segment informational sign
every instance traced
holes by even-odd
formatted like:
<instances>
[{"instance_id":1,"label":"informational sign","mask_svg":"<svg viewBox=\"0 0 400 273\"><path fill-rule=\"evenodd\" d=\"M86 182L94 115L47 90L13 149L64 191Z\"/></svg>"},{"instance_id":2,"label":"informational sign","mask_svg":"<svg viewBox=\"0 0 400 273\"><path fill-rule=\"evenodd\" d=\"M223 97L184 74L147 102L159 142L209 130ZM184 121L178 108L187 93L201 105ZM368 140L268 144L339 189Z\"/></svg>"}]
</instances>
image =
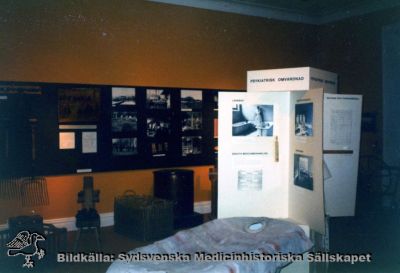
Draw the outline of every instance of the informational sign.
<instances>
[{"instance_id":1,"label":"informational sign","mask_svg":"<svg viewBox=\"0 0 400 273\"><path fill-rule=\"evenodd\" d=\"M298 223L308 225L312 229L324 234L325 224L323 193L322 148L322 113L323 93L322 89L305 92L264 92L244 93L224 92L219 94L219 109L218 198L218 217L261 216L276 218L289 218ZM298 118L297 125L301 125L306 132L300 137L305 137L304 141L298 141L300 136L296 135L296 109Z\"/></svg>"},{"instance_id":2,"label":"informational sign","mask_svg":"<svg viewBox=\"0 0 400 273\"><path fill-rule=\"evenodd\" d=\"M82 132L82 153L97 153L97 132Z\"/></svg>"},{"instance_id":3,"label":"informational sign","mask_svg":"<svg viewBox=\"0 0 400 273\"><path fill-rule=\"evenodd\" d=\"M219 134L218 169L219 173L218 190L218 217L248 216L263 216L287 218L288 205L287 184L288 174L284 169L288 164L288 146L280 144L288 141L289 92L250 93L221 92L219 96Z\"/></svg>"},{"instance_id":4,"label":"informational sign","mask_svg":"<svg viewBox=\"0 0 400 273\"><path fill-rule=\"evenodd\" d=\"M358 165L360 141L361 121L362 99L361 95L353 95L325 94L324 99L324 162L330 173L330 177L325 179L325 183L324 187L325 195L326 214L332 217L355 216L355 207L357 187Z\"/></svg>"},{"instance_id":5,"label":"informational sign","mask_svg":"<svg viewBox=\"0 0 400 273\"><path fill-rule=\"evenodd\" d=\"M310 67L300 67L296 68L273 69L249 71L247 73L247 88L248 92L282 91L304 91L315 88L324 88L324 92L329 93L337 93L337 74L330 72Z\"/></svg>"}]
</instances>

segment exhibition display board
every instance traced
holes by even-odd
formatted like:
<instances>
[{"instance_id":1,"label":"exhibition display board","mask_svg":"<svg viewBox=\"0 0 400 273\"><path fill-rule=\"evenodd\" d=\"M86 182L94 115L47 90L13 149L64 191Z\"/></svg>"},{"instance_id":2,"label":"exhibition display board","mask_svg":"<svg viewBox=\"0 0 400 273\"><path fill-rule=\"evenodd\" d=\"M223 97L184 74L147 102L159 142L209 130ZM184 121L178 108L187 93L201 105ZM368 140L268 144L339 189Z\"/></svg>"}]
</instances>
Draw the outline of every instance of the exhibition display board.
<instances>
[{"instance_id":1,"label":"exhibition display board","mask_svg":"<svg viewBox=\"0 0 400 273\"><path fill-rule=\"evenodd\" d=\"M247 93L219 93L219 159L218 217L249 216L263 216L275 218L288 218L298 223L308 225L312 230L325 234L325 217L354 216L355 208L360 137L362 96L337 94L337 74L309 67L296 68L249 71L247 81Z\"/></svg>"},{"instance_id":2,"label":"exhibition display board","mask_svg":"<svg viewBox=\"0 0 400 273\"><path fill-rule=\"evenodd\" d=\"M111 171L214 164L216 159L215 150L215 131L214 126L218 117L215 107L218 90L205 89L137 86L47 83L0 82L0 178L15 178L27 176L38 176Z\"/></svg>"},{"instance_id":3,"label":"exhibition display board","mask_svg":"<svg viewBox=\"0 0 400 273\"><path fill-rule=\"evenodd\" d=\"M251 216L264 216L274 218L290 218L297 222L310 225L311 229L324 233L323 173L322 168L322 113L323 93L321 89L304 92L281 92L227 93L223 92L219 94L219 162L218 217ZM295 120L302 121L305 114L312 119L311 127L306 128L313 133L306 136L296 133L298 125Z\"/></svg>"},{"instance_id":4,"label":"exhibition display board","mask_svg":"<svg viewBox=\"0 0 400 273\"><path fill-rule=\"evenodd\" d=\"M323 141L325 172L324 176L325 212L329 217L335 217L354 216L355 212L357 185L360 141L362 102L362 95L324 94L324 118L323 129L324 137Z\"/></svg>"}]
</instances>

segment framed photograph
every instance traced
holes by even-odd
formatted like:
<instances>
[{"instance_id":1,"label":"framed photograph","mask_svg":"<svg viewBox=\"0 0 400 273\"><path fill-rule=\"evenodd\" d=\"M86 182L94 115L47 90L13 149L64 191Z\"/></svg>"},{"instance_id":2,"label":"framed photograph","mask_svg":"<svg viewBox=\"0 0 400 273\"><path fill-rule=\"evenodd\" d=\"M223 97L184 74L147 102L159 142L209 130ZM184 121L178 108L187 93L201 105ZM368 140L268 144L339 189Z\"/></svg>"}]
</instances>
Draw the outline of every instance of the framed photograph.
<instances>
[{"instance_id":1,"label":"framed photograph","mask_svg":"<svg viewBox=\"0 0 400 273\"><path fill-rule=\"evenodd\" d=\"M313 159L311 156L307 156L298 154L294 154L294 183L295 185L312 191L313 189Z\"/></svg>"},{"instance_id":2,"label":"framed photograph","mask_svg":"<svg viewBox=\"0 0 400 273\"><path fill-rule=\"evenodd\" d=\"M113 138L112 141L112 154L116 156L124 156L135 155L138 153L137 144L137 138Z\"/></svg>"},{"instance_id":3,"label":"framed photograph","mask_svg":"<svg viewBox=\"0 0 400 273\"><path fill-rule=\"evenodd\" d=\"M218 93L216 92L213 96L213 107L214 111L217 111L218 109Z\"/></svg>"},{"instance_id":4,"label":"framed photograph","mask_svg":"<svg viewBox=\"0 0 400 273\"><path fill-rule=\"evenodd\" d=\"M202 109L202 91L198 90L181 90L181 110L183 111L187 111L198 110Z\"/></svg>"},{"instance_id":5,"label":"framed photograph","mask_svg":"<svg viewBox=\"0 0 400 273\"><path fill-rule=\"evenodd\" d=\"M151 153L153 157L155 157L166 156L166 155L168 152L168 142L162 141L158 142L152 142L150 143Z\"/></svg>"},{"instance_id":6,"label":"framed photograph","mask_svg":"<svg viewBox=\"0 0 400 273\"><path fill-rule=\"evenodd\" d=\"M121 87L112 87L112 108L116 108L120 106L136 106L136 92L135 88Z\"/></svg>"},{"instance_id":7,"label":"framed photograph","mask_svg":"<svg viewBox=\"0 0 400 273\"><path fill-rule=\"evenodd\" d=\"M99 118L100 108L100 88L88 88L62 88L58 89L58 114L59 122L97 122Z\"/></svg>"},{"instance_id":8,"label":"framed photograph","mask_svg":"<svg viewBox=\"0 0 400 273\"><path fill-rule=\"evenodd\" d=\"M162 110L163 109L170 109L171 107L171 96L169 91L168 90L160 89L147 89L146 92L146 107L149 109L158 109Z\"/></svg>"},{"instance_id":9,"label":"framed photograph","mask_svg":"<svg viewBox=\"0 0 400 273\"><path fill-rule=\"evenodd\" d=\"M147 119L147 136L152 138L167 137L170 135L171 131L171 122L169 117L150 117L148 118Z\"/></svg>"},{"instance_id":10,"label":"framed photograph","mask_svg":"<svg viewBox=\"0 0 400 273\"><path fill-rule=\"evenodd\" d=\"M183 132L193 130L201 130L202 128L202 113L200 112L183 112L182 125L182 130Z\"/></svg>"},{"instance_id":11,"label":"framed photograph","mask_svg":"<svg viewBox=\"0 0 400 273\"><path fill-rule=\"evenodd\" d=\"M60 150L69 149L75 149L75 132L59 132L59 148Z\"/></svg>"},{"instance_id":12,"label":"framed photograph","mask_svg":"<svg viewBox=\"0 0 400 273\"><path fill-rule=\"evenodd\" d=\"M135 111L113 111L112 114L112 132L133 132L137 131L137 123L138 121L137 116L137 112Z\"/></svg>"},{"instance_id":13,"label":"framed photograph","mask_svg":"<svg viewBox=\"0 0 400 273\"><path fill-rule=\"evenodd\" d=\"M295 135L298 136L313 136L313 103L304 103L302 104L296 104L295 107Z\"/></svg>"},{"instance_id":14,"label":"framed photograph","mask_svg":"<svg viewBox=\"0 0 400 273\"><path fill-rule=\"evenodd\" d=\"M235 104L232 108L232 136L250 136L265 137L269 137L273 136L273 105L259 105L239 104Z\"/></svg>"},{"instance_id":15,"label":"framed photograph","mask_svg":"<svg viewBox=\"0 0 400 273\"><path fill-rule=\"evenodd\" d=\"M197 155L202 153L202 137L200 136L183 136L182 139L182 155L183 157L191 155Z\"/></svg>"},{"instance_id":16,"label":"framed photograph","mask_svg":"<svg viewBox=\"0 0 400 273\"><path fill-rule=\"evenodd\" d=\"M82 132L82 153L97 153L97 132Z\"/></svg>"}]
</instances>

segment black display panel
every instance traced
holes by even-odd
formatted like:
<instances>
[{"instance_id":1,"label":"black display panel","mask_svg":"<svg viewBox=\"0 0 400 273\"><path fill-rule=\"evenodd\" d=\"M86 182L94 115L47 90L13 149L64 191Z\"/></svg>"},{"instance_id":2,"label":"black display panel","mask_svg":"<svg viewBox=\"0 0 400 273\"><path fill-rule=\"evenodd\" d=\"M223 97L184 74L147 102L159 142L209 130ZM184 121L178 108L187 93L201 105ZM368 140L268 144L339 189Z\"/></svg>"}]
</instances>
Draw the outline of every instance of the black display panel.
<instances>
[{"instance_id":1,"label":"black display panel","mask_svg":"<svg viewBox=\"0 0 400 273\"><path fill-rule=\"evenodd\" d=\"M1 178L14 177L54 175L93 172L102 172L154 168L203 165L214 164L216 159L216 129L217 123L216 100L219 90L184 88L124 86L13 82L0 82L0 174Z\"/></svg>"}]
</instances>

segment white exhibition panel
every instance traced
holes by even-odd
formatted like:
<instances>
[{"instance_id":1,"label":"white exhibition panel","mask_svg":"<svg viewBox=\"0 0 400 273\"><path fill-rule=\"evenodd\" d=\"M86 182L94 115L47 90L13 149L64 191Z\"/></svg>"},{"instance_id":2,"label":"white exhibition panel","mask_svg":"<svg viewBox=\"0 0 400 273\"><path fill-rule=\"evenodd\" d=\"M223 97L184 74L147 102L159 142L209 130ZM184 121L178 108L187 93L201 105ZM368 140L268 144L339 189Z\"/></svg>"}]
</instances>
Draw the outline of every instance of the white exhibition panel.
<instances>
[{"instance_id":1,"label":"white exhibition panel","mask_svg":"<svg viewBox=\"0 0 400 273\"><path fill-rule=\"evenodd\" d=\"M329 178L325 179L325 204L326 214L332 217L351 216L355 216L355 208L357 185L358 167L358 163L360 143L362 101L362 95L347 95L325 94L324 99L324 162L330 174Z\"/></svg>"},{"instance_id":2,"label":"white exhibition panel","mask_svg":"<svg viewBox=\"0 0 400 273\"><path fill-rule=\"evenodd\" d=\"M266 92L244 93L223 92L219 94L219 114L218 193L218 218L242 216L262 216L274 218L289 218L299 223L308 225L312 229L323 234L325 230L324 196L323 191L322 138L323 89L315 89L305 92ZM268 136L257 136L253 133L237 133L238 128L243 128L254 122L256 114L255 106L273 106L273 120L269 120L273 125L273 132ZM299 136L295 135L297 105L304 106L305 103L311 105L312 127L313 132L312 136ZM296 156L310 166L310 170L312 185L311 189L295 183L295 165L294 160ZM276 137L278 137L279 160L276 162Z\"/></svg>"},{"instance_id":3,"label":"white exhibition panel","mask_svg":"<svg viewBox=\"0 0 400 273\"><path fill-rule=\"evenodd\" d=\"M289 137L288 133L290 124L289 118L290 92L267 92L263 93L221 92L219 96L219 115L218 190L218 218L242 216L261 216L275 218L288 218L288 191ZM257 136L258 132L247 133L239 130L246 130L247 126L252 127L255 122L256 106L262 106L264 113L273 106L273 120L268 120L273 126L273 131L261 136ZM275 162L276 145L279 150L279 161ZM278 136L278 146L274 138Z\"/></svg>"},{"instance_id":4,"label":"white exhibition panel","mask_svg":"<svg viewBox=\"0 0 400 273\"><path fill-rule=\"evenodd\" d=\"M337 93L338 80L338 77L336 73L334 73L310 67L309 78L310 76L310 84L309 89L322 88L323 88L324 93L333 93L333 94Z\"/></svg>"},{"instance_id":5,"label":"white exhibition panel","mask_svg":"<svg viewBox=\"0 0 400 273\"><path fill-rule=\"evenodd\" d=\"M247 71L247 92L254 92L277 91L305 91L314 88L324 88L324 92L329 93L337 93L337 74L330 72L310 67L300 67L296 68L273 69L261 70Z\"/></svg>"},{"instance_id":6,"label":"white exhibition panel","mask_svg":"<svg viewBox=\"0 0 400 273\"><path fill-rule=\"evenodd\" d=\"M285 92L251 92L247 93L223 92L219 94L219 153L218 218L241 216L262 216L274 218L290 218L299 223L308 225L312 229L324 235L325 229L325 214L332 217L341 216L354 216L355 206L360 138L362 96L356 95L324 94L322 88L307 91ZM266 124L274 129L264 134L256 125L260 110L268 116ZM306 129L298 131L300 123ZM276 151L279 151L279 160L276 162ZM249 127L253 127L249 132L245 132Z\"/></svg>"},{"instance_id":7,"label":"white exhibition panel","mask_svg":"<svg viewBox=\"0 0 400 273\"><path fill-rule=\"evenodd\" d=\"M300 223L307 224L314 230L322 234L325 233L324 189L323 176L322 150L323 120L323 88L306 91L308 92L291 92L291 112L290 116L293 124L290 127L290 141L289 190L289 217ZM296 131L299 117L307 115L308 133L301 134Z\"/></svg>"}]
</instances>

